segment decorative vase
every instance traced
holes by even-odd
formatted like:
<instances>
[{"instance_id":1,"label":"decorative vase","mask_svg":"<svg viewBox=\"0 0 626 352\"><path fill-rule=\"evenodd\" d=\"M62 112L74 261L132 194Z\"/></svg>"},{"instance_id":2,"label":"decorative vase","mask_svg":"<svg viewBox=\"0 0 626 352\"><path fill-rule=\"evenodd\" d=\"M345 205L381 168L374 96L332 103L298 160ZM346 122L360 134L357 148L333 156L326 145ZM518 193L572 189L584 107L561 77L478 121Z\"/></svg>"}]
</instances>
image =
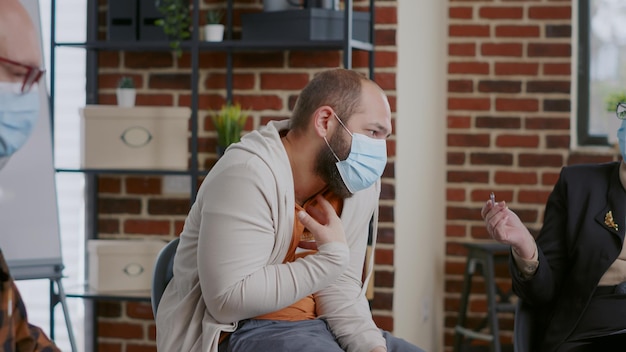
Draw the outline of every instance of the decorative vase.
<instances>
[{"instance_id":1,"label":"decorative vase","mask_svg":"<svg viewBox=\"0 0 626 352\"><path fill-rule=\"evenodd\" d=\"M136 90L137 89L131 88L117 88L116 92L117 100L117 105L120 107L131 107L135 106Z\"/></svg>"},{"instance_id":2,"label":"decorative vase","mask_svg":"<svg viewBox=\"0 0 626 352\"><path fill-rule=\"evenodd\" d=\"M223 40L224 30L225 26L222 24L209 24L204 26L204 35L205 41L212 42L220 42Z\"/></svg>"}]
</instances>

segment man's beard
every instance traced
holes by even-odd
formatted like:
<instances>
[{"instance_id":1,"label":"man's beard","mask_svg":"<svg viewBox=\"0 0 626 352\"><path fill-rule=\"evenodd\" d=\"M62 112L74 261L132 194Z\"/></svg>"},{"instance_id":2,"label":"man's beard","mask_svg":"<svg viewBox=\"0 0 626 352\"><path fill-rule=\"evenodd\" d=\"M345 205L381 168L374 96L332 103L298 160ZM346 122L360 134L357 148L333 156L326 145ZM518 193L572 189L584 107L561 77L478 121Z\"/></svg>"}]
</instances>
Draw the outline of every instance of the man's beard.
<instances>
[{"instance_id":1,"label":"man's beard","mask_svg":"<svg viewBox=\"0 0 626 352\"><path fill-rule=\"evenodd\" d=\"M345 185L336 165L337 160L328 146L323 146L317 156L315 166L315 171L320 178L327 184L329 190L343 199L350 198L352 194ZM339 159L344 160L349 155L351 146L346 139L340 137L341 132L334 134L328 141L328 143Z\"/></svg>"}]
</instances>

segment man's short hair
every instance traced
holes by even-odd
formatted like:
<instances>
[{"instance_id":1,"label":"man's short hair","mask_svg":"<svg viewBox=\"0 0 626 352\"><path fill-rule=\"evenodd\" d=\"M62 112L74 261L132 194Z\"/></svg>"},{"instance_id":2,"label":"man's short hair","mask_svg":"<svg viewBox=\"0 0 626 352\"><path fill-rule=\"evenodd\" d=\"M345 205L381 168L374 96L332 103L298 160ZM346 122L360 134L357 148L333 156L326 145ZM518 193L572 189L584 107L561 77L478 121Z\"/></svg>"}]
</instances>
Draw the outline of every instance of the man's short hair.
<instances>
[{"instance_id":1,"label":"man's short hair","mask_svg":"<svg viewBox=\"0 0 626 352\"><path fill-rule=\"evenodd\" d=\"M361 95L363 83L369 80L366 76L358 72L346 69L333 69L316 74L315 76L300 93L294 108L289 127L293 130L304 130L309 123L309 119L316 109L325 105L330 106L344 123L354 114L360 105Z\"/></svg>"}]
</instances>

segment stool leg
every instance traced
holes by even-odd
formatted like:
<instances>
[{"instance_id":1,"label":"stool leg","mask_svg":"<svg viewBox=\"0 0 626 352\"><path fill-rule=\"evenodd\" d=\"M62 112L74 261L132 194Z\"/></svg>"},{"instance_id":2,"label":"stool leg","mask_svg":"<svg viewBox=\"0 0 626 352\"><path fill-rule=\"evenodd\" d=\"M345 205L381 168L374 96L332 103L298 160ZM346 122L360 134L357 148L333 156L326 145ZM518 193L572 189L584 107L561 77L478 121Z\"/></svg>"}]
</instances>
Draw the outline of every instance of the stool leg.
<instances>
[{"instance_id":1,"label":"stool leg","mask_svg":"<svg viewBox=\"0 0 626 352\"><path fill-rule=\"evenodd\" d=\"M486 265L482 268L485 279L485 283L487 291L488 317L488 325L493 338L491 345L491 352L500 352L499 325L497 313L496 290L495 275L493 255L485 255L485 261Z\"/></svg>"},{"instance_id":2,"label":"stool leg","mask_svg":"<svg viewBox=\"0 0 626 352\"><path fill-rule=\"evenodd\" d=\"M463 289L462 289L460 306L457 324L458 327L464 327L466 319L468 303L470 293L472 277L474 273L475 269L475 263L472 257L472 251L469 252L465 270L464 279ZM454 352L460 352L465 335L459 332L455 327Z\"/></svg>"}]
</instances>

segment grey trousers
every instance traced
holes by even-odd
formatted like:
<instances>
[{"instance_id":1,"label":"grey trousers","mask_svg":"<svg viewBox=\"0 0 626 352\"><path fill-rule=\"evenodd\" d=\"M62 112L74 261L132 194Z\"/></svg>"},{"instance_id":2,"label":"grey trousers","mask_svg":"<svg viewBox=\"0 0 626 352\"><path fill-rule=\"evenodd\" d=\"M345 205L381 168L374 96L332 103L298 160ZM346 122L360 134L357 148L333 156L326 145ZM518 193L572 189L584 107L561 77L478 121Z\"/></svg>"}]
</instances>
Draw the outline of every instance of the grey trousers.
<instances>
[{"instance_id":1,"label":"grey trousers","mask_svg":"<svg viewBox=\"0 0 626 352\"><path fill-rule=\"evenodd\" d=\"M320 319L293 322L289 321L263 320L249 320L242 322L239 328L231 334L228 342L220 345L219 352L257 352L261 351L284 352L294 351L299 352L343 352L325 321ZM393 336L387 332L383 330L388 352L424 352L423 350L402 339Z\"/></svg>"}]
</instances>

